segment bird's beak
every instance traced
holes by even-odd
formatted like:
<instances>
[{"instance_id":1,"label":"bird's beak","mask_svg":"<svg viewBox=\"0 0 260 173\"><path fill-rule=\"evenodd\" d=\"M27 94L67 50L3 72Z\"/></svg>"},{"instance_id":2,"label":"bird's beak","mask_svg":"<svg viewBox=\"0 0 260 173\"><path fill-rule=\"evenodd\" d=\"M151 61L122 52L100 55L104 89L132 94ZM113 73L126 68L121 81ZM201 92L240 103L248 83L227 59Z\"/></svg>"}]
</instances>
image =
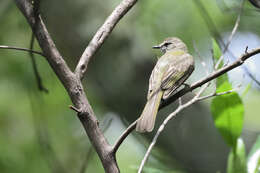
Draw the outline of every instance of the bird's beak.
<instances>
[{"instance_id":1,"label":"bird's beak","mask_svg":"<svg viewBox=\"0 0 260 173\"><path fill-rule=\"evenodd\" d=\"M161 45L157 45L152 47L154 49L160 49L161 47Z\"/></svg>"}]
</instances>

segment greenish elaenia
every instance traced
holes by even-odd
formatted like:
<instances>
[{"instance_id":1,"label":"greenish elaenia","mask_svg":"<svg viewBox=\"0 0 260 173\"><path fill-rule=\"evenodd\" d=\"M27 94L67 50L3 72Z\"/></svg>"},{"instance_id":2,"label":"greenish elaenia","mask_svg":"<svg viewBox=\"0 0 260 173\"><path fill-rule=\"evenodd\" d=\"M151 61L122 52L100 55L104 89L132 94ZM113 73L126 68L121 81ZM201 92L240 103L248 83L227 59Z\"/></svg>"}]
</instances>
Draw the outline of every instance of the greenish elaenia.
<instances>
[{"instance_id":1,"label":"greenish elaenia","mask_svg":"<svg viewBox=\"0 0 260 173\"><path fill-rule=\"evenodd\" d=\"M164 53L158 60L154 68L150 77L149 84L149 88L147 96L147 102L140 117L137 122L136 129L139 132L149 132L153 130L156 117L160 103L161 99L166 99L171 95L184 83L186 79L190 76L194 69L194 61L192 56L188 53L187 46L178 38L174 37L170 37L165 39L160 45L152 47L160 50Z\"/></svg>"}]
</instances>

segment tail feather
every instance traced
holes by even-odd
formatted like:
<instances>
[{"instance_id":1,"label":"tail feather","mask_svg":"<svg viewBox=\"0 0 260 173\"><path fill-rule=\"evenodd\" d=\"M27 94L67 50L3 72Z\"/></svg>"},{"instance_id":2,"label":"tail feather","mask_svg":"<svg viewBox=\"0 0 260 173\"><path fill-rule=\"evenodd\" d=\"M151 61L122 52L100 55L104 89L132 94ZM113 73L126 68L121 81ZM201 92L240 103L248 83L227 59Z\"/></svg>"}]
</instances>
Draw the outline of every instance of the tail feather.
<instances>
[{"instance_id":1,"label":"tail feather","mask_svg":"<svg viewBox=\"0 0 260 173\"><path fill-rule=\"evenodd\" d=\"M160 91L158 93L153 96L148 100L142 113L140 117L137 122L136 129L136 131L141 132L150 132L153 130L155 122L157 111L158 113L158 110L163 93L164 92Z\"/></svg>"}]
</instances>

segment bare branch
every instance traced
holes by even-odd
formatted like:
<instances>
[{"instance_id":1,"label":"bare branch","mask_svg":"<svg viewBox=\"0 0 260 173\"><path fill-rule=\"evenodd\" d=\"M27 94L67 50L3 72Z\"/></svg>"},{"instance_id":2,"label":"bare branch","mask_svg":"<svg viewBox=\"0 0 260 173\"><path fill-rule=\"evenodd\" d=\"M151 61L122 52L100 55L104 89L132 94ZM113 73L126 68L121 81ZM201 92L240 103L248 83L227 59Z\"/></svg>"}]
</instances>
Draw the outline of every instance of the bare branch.
<instances>
[{"instance_id":1,"label":"bare branch","mask_svg":"<svg viewBox=\"0 0 260 173\"><path fill-rule=\"evenodd\" d=\"M112 152L112 148L107 141L104 135L99 127L98 121L87 99L81 82L77 75L72 72L57 49L43 21L42 20L40 15L34 16L33 6L30 1L26 0L15 0L18 7L23 14L26 18L31 27L38 42L48 62L66 89L73 103L79 112L77 115L81 122L87 134L101 161L104 168L107 173L116 173L120 172L114 155Z\"/></svg>"},{"instance_id":2,"label":"bare branch","mask_svg":"<svg viewBox=\"0 0 260 173\"><path fill-rule=\"evenodd\" d=\"M236 88L223 92L218 93L214 92L213 93L206 96L202 96L197 99L200 101L213 97L218 96L219 96L227 94L234 92L238 90L238 88Z\"/></svg>"},{"instance_id":3,"label":"bare branch","mask_svg":"<svg viewBox=\"0 0 260 173\"><path fill-rule=\"evenodd\" d=\"M178 99L179 103L178 103L180 107L182 104L182 98L181 97Z\"/></svg>"},{"instance_id":4,"label":"bare branch","mask_svg":"<svg viewBox=\"0 0 260 173\"><path fill-rule=\"evenodd\" d=\"M137 1L138 0L122 0L122 1L114 10L104 23L98 30L92 39L82 55L77 66L75 70L75 73L78 78L82 79L87 69L88 64L91 58L106 39L108 37L115 26L126 13L134 6Z\"/></svg>"},{"instance_id":5,"label":"bare branch","mask_svg":"<svg viewBox=\"0 0 260 173\"><path fill-rule=\"evenodd\" d=\"M22 51L29 52L40 55L44 57L46 56L41 52L29 49L25 48L18 47L12 46L0 45L0 49L6 49L17 50Z\"/></svg>"}]
</instances>

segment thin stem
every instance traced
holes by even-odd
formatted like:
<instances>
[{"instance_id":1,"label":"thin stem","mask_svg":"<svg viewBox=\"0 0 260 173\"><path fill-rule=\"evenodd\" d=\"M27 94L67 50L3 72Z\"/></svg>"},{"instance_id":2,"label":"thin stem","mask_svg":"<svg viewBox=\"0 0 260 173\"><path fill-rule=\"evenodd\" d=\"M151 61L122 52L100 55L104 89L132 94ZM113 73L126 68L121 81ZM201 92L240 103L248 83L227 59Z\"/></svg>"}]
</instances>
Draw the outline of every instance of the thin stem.
<instances>
[{"instance_id":1,"label":"thin stem","mask_svg":"<svg viewBox=\"0 0 260 173\"><path fill-rule=\"evenodd\" d=\"M118 149L127 136L134 130L136 126L137 120L135 121L129 126L128 127L122 134L115 143L114 147L113 148L113 153L116 153Z\"/></svg>"},{"instance_id":2,"label":"thin stem","mask_svg":"<svg viewBox=\"0 0 260 173\"><path fill-rule=\"evenodd\" d=\"M49 92L47 88L45 88L42 82L42 79L40 75L39 71L37 67L36 60L34 54L31 52L29 52L29 56L31 57L32 66L33 70L36 80L37 85L39 90L44 92L47 93ZM32 51L34 43L35 38L34 40L34 35L32 32L30 44L30 48Z\"/></svg>"},{"instance_id":3,"label":"thin stem","mask_svg":"<svg viewBox=\"0 0 260 173\"><path fill-rule=\"evenodd\" d=\"M204 96L198 98L199 102L200 101L216 96L219 96L227 94L232 93L238 90L238 88L233 88L235 89L232 89L228 91L217 93L215 92L211 94Z\"/></svg>"},{"instance_id":4,"label":"thin stem","mask_svg":"<svg viewBox=\"0 0 260 173\"><path fill-rule=\"evenodd\" d=\"M0 45L0 49L6 49L17 50L22 51L29 52L40 55L44 57L47 57L41 52L37 51L26 48L17 47L13 46Z\"/></svg>"}]
</instances>

